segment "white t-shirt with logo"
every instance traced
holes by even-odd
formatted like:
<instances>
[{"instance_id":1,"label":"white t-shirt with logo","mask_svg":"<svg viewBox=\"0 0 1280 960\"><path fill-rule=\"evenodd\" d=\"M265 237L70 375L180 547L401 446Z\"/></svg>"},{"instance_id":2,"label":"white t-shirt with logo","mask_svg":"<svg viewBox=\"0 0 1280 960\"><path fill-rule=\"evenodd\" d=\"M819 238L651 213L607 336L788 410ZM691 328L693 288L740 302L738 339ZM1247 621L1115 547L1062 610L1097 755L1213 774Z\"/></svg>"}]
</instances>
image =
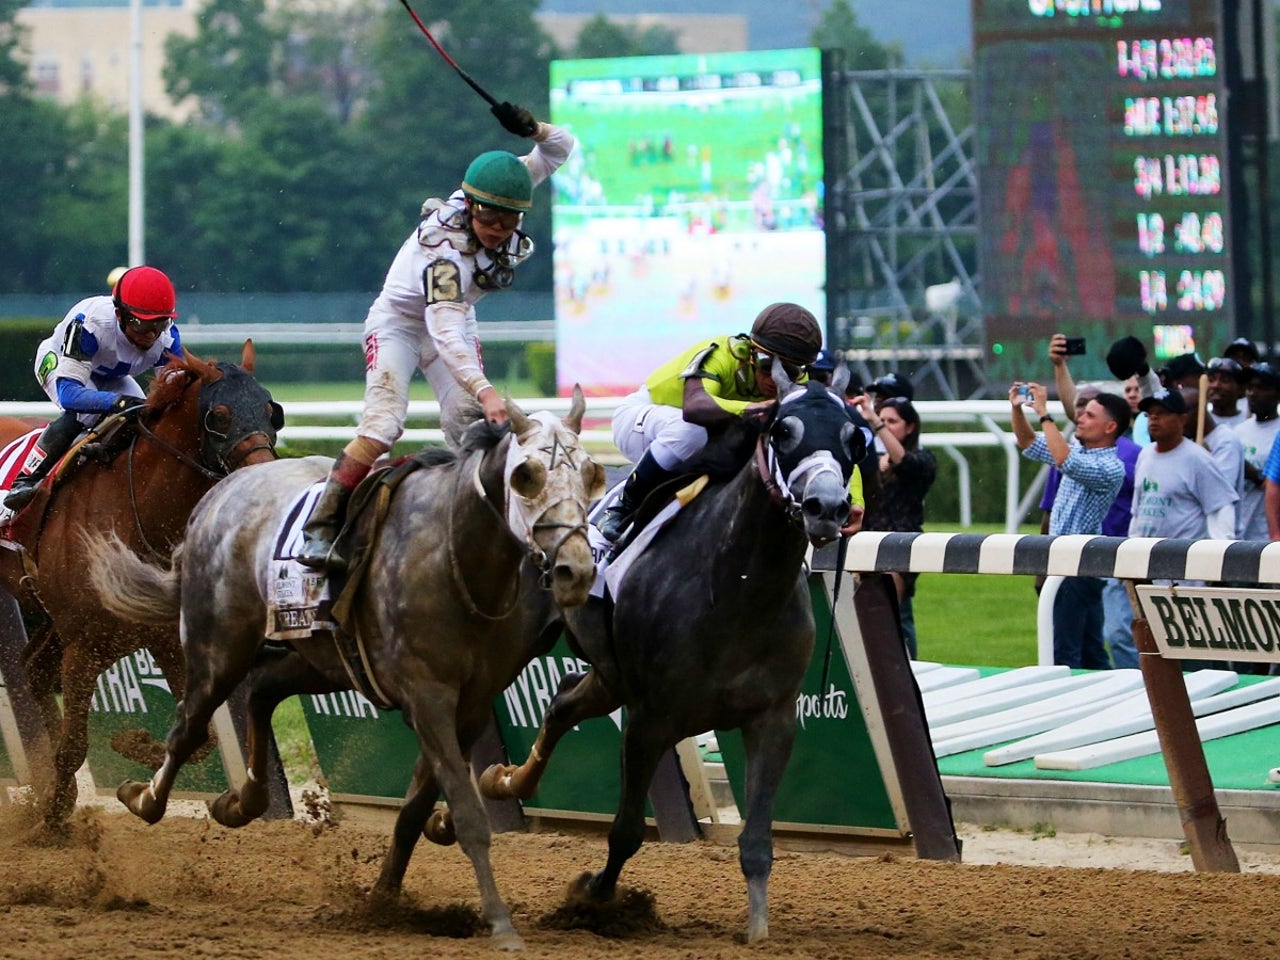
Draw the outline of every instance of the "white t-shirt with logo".
<instances>
[{"instance_id":1,"label":"white t-shirt with logo","mask_svg":"<svg viewBox=\"0 0 1280 960\"><path fill-rule=\"evenodd\" d=\"M1265 483L1257 485L1246 479L1241 500L1237 507L1237 537L1243 540L1268 541L1269 535L1265 509ZM1260 424L1255 417L1251 417L1232 429L1241 442L1245 459L1261 473L1266 464L1278 432L1280 432L1280 418L1274 418Z\"/></svg>"},{"instance_id":2,"label":"white t-shirt with logo","mask_svg":"<svg viewBox=\"0 0 1280 960\"><path fill-rule=\"evenodd\" d=\"M1161 454L1154 445L1141 449L1135 469L1134 496L1129 536L1198 539L1208 537L1207 516L1238 500L1238 496L1207 451L1192 441L1185 439L1171 450Z\"/></svg>"}]
</instances>

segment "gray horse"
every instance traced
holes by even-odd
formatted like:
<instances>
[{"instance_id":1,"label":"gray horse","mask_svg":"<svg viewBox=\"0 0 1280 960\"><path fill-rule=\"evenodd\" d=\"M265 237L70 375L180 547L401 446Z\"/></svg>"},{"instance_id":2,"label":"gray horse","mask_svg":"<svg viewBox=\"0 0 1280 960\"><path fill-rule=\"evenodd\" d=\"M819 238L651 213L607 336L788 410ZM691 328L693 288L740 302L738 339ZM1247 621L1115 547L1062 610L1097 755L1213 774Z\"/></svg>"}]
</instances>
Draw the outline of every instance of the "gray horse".
<instances>
[{"instance_id":1,"label":"gray horse","mask_svg":"<svg viewBox=\"0 0 1280 960\"><path fill-rule=\"evenodd\" d=\"M550 648L558 634L555 607L584 603L596 572L584 526L587 506L603 487L603 469L582 452L578 439L585 403L577 389L565 422L547 414L527 416L508 400L512 430L500 440L481 421L464 437L460 454L433 450L433 464L409 474L395 491L354 612L367 643L368 672L377 689L418 735L420 753L375 892L397 894L414 847L443 792L458 842L473 864L495 945L512 950L522 946L491 874L488 821L465 757L492 717L492 702L532 657ZM248 779L210 805L215 820L236 827L260 816L267 806L266 748L271 712L288 695L349 689L353 684L332 643L317 637L286 650L263 646L276 529L302 490L327 475L330 460L316 457L281 461L220 483L194 511L173 569L156 568L108 542L100 543L90 576L105 605L143 620L179 616L189 672L188 694L168 738L166 761L150 783L123 783L117 795L138 817L159 821L179 767L204 737L212 713L247 675L250 722Z\"/></svg>"},{"instance_id":2,"label":"gray horse","mask_svg":"<svg viewBox=\"0 0 1280 960\"><path fill-rule=\"evenodd\" d=\"M713 729L742 729L747 759L745 822L739 838L740 862L749 888L749 942L767 937L767 882L772 863L772 805L795 738L796 699L814 647L815 624L802 566L807 546L833 541L851 512L847 484L866 443L841 397L842 383L832 392L816 383L792 391L779 364L773 374L784 399L763 433L743 420L733 425L727 446L745 440L753 453L729 481L713 484L683 508L631 567L612 602L593 598L585 606L565 611L569 643L592 665L588 674L566 676L548 708L538 738L522 766L491 766L481 778L481 791L494 798L531 797L559 738L581 721L626 706L622 753L620 806L610 831L608 861L600 872L579 878L577 892L597 901L612 898L621 869L643 842L645 797L659 759L682 739Z\"/></svg>"}]
</instances>

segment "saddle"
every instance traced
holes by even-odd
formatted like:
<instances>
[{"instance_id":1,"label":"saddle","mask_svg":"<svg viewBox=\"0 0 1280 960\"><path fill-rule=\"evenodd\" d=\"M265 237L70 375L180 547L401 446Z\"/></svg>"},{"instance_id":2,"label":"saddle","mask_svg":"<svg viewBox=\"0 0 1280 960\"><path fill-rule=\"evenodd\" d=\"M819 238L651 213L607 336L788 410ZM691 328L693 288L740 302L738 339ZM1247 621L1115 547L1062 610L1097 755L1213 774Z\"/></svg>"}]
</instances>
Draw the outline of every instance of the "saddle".
<instances>
[{"instance_id":1,"label":"saddle","mask_svg":"<svg viewBox=\"0 0 1280 960\"><path fill-rule=\"evenodd\" d=\"M679 474L668 479L657 485L645 498L637 509L630 526L621 538L614 544L611 554L615 557L620 555L624 549L638 538L648 524L673 500L684 490L706 475L698 470Z\"/></svg>"},{"instance_id":2,"label":"saddle","mask_svg":"<svg viewBox=\"0 0 1280 960\"><path fill-rule=\"evenodd\" d=\"M32 552L42 529L53 491L73 475L90 459L100 462L109 462L123 450L133 435L133 431L122 429L133 420L126 414L113 414L80 435L39 486L34 496L8 519L0 535L20 546L24 569L29 576L35 577L38 573Z\"/></svg>"}]
</instances>

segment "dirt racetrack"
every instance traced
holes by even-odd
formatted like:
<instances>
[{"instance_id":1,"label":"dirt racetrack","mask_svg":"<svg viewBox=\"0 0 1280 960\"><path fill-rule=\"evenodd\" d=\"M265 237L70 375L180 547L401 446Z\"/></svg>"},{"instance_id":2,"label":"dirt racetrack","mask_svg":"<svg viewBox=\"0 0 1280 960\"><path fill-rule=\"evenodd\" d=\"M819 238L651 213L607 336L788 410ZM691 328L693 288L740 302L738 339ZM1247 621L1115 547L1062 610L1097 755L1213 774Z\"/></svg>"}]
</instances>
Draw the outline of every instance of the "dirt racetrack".
<instances>
[{"instance_id":1,"label":"dirt racetrack","mask_svg":"<svg viewBox=\"0 0 1280 960\"><path fill-rule=\"evenodd\" d=\"M605 933L565 928L565 886L579 871L603 863L604 841L586 836L507 834L493 838L493 865L530 957L562 960L761 957L868 958L1181 958L1195 960L1280 956L1275 904L1280 897L1280 874L1212 875L1131 870L929 863L912 860L779 852L771 886L771 939L756 948L742 943L747 901L734 847L647 843L622 877L631 892L629 907L601 920ZM69 843L45 847L29 842L30 806L0 807L0 957L24 960L138 958L322 958L492 957L486 933L476 933L478 897L469 864L459 851L421 843L407 874L405 902L392 909L371 907L366 894L377 874L388 836L350 824L258 823L236 832L202 819L174 815L152 828L122 813L80 807Z\"/></svg>"}]
</instances>

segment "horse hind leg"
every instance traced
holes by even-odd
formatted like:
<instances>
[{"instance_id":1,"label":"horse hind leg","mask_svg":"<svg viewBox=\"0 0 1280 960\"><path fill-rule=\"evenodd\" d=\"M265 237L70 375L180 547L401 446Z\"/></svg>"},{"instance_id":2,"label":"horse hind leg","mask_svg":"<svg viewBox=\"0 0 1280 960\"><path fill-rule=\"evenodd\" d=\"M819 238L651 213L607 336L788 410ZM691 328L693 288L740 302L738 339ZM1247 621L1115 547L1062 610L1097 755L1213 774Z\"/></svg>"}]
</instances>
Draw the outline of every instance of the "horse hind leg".
<instances>
[{"instance_id":1,"label":"horse hind leg","mask_svg":"<svg viewBox=\"0 0 1280 960\"><path fill-rule=\"evenodd\" d=\"M744 823L738 839L740 866L747 882L749 907L747 943L756 943L768 937L768 912L767 889L773 860L772 817L774 798L789 759L795 735L794 707L788 702L766 713L759 715L742 728L746 758L746 786Z\"/></svg>"},{"instance_id":2,"label":"horse hind leg","mask_svg":"<svg viewBox=\"0 0 1280 960\"><path fill-rule=\"evenodd\" d=\"M61 724L54 753L53 775L44 795L42 807L44 828L62 832L77 800L76 774L86 758L88 745L87 723L90 703L99 669L91 656L77 645L65 651L62 663L63 709Z\"/></svg>"},{"instance_id":3,"label":"horse hind leg","mask_svg":"<svg viewBox=\"0 0 1280 960\"><path fill-rule=\"evenodd\" d=\"M211 816L224 827L237 828L246 825L266 812L271 801L267 783L271 736L271 718L275 709L282 700L291 695L328 693L340 688L327 679L294 650L261 655L247 677L248 749L249 760L246 780L237 788L228 789L209 805Z\"/></svg>"},{"instance_id":4,"label":"horse hind leg","mask_svg":"<svg viewBox=\"0 0 1280 960\"><path fill-rule=\"evenodd\" d=\"M525 761L520 766L495 764L485 770L479 780L480 791L486 796L495 799L529 799L535 793L555 748L561 738L583 720L605 715L622 705L602 683L594 669L585 674L567 674L562 680L544 716L538 736Z\"/></svg>"},{"instance_id":5,"label":"horse hind leg","mask_svg":"<svg viewBox=\"0 0 1280 960\"><path fill-rule=\"evenodd\" d=\"M430 764L421 751L416 760L409 791L396 819L392 837L392 844L385 859L374 892L383 896L395 896L400 892L407 867L413 851L433 812L439 793L439 788Z\"/></svg>"}]
</instances>

